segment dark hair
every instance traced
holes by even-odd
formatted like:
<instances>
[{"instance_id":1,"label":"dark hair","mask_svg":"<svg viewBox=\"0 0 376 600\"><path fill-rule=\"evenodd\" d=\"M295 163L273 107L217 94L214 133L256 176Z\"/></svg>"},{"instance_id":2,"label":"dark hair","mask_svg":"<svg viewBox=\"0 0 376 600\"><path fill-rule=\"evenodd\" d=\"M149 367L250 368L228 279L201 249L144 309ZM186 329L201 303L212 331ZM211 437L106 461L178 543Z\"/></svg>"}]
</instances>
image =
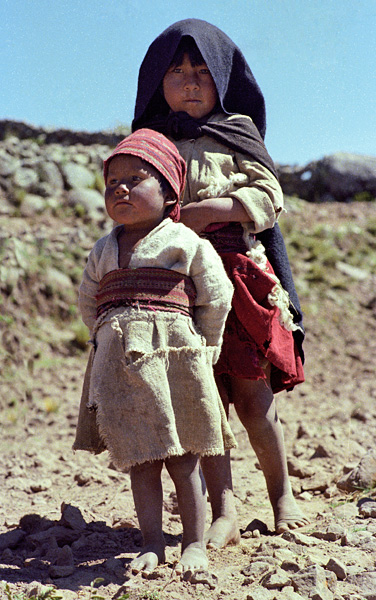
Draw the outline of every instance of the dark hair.
<instances>
[{"instance_id":1,"label":"dark hair","mask_svg":"<svg viewBox=\"0 0 376 600\"><path fill-rule=\"evenodd\" d=\"M171 184L170 184L164 176L158 172L160 185L161 186L161 190L164 195L169 194L174 195L172 196L176 197L176 194L172 188Z\"/></svg>"},{"instance_id":2,"label":"dark hair","mask_svg":"<svg viewBox=\"0 0 376 600\"><path fill-rule=\"evenodd\" d=\"M190 62L193 67L203 65L205 61L194 40L191 36L183 36L171 61L170 66L174 66L179 67L183 62L184 54L188 54Z\"/></svg>"}]
</instances>

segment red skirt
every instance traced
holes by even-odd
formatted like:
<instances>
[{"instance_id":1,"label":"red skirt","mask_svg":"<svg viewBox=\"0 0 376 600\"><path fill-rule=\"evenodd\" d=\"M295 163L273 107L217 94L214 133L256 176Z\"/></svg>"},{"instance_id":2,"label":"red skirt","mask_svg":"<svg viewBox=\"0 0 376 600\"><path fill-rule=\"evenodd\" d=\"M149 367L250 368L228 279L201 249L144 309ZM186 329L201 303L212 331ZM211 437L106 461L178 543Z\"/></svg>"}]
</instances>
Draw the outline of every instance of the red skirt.
<instances>
[{"instance_id":1,"label":"red skirt","mask_svg":"<svg viewBox=\"0 0 376 600\"><path fill-rule=\"evenodd\" d=\"M274 281L250 259L245 255L233 252L220 252L226 271L234 286L234 294L232 306L226 324L222 349L220 357L214 368L216 374L227 374L242 379L255 380L265 378L265 373L262 367L263 357L272 364L271 385L274 393L284 390L290 390L296 385L305 381L302 361L291 331L286 330L278 321L279 309L269 304L267 297L275 285ZM268 263L268 272L273 273L272 267Z\"/></svg>"}]
</instances>

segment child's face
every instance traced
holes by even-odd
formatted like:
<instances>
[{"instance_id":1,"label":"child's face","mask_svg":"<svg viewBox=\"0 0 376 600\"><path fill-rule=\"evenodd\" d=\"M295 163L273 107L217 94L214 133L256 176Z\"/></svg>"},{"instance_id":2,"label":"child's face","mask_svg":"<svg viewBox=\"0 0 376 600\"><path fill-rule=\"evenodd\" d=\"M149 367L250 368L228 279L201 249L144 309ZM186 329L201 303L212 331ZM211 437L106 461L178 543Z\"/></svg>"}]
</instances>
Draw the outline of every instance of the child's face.
<instances>
[{"instance_id":1,"label":"child's face","mask_svg":"<svg viewBox=\"0 0 376 600\"><path fill-rule=\"evenodd\" d=\"M163 220L166 207L176 202L176 198L171 194L164 194L162 190L158 171L151 165L145 161L133 155L120 155L114 157L109 164L106 183L105 198L106 209L110 217L119 224L123 224L128 231L150 231Z\"/></svg>"},{"instance_id":2,"label":"child's face","mask_svg":"<svg viewBox=\"0 0 376 600\"><path fill-rule=\"evenodd\" d=\"M163 90L165 99L171 110L175 112L184 111L194 118L199 119L205 116L212 111L217 102L217 92L215 84L210 72L205 63L197 66L192 66L188 54L185 52L182 64L179 66L172 65L167 71L163 80Z\"/></svg>"}]
</instances>

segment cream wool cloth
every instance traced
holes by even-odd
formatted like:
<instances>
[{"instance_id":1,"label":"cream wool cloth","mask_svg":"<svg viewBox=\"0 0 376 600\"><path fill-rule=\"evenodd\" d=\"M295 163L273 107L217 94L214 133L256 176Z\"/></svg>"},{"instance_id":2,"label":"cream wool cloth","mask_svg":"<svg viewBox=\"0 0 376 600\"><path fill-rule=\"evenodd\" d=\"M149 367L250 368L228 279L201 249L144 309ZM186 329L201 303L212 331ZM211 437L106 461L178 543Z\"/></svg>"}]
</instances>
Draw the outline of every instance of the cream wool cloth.
<instances>
[{"instance_id":1,"label":"cream wool cloth","mask_svg":"<svg viewBox=\"0 0 376 600\"><path fill-rule=\"evenodd\" d=\"M243 225L245 232L253 234L257 233L273 226L283 210L283 193L278 181L270 171L259 163L251 160L247 155L237 152L220 143L209 136L205 135L194 139L172 140L187 163L187 182L182 202L183 206L192 202L198 202L202 199L224 196L236 198L242 205L248 214L250 222ZM230 121L238 115L226 115L222 113L216 113L207 122ZM241 115L245 119L251 118Z\"/></svg>"},{"instance_id":2,"label":"cream wool cloth","mask_svg":"<svg viewBox=\"0 0 376 600\"><path fill-rule=\"evenodd\" d=\"M214 379L212 366L219 356L225 320L230 309L233 289L219 258L209 242L202 240L185 226L166 219L143 239L133 254L129 267L155 266L173 269L192 277L197 293L193 319L179 313L147 310L128 307L114 308L96 320L94 311L96 290L99 282L108 271L119 268L117 238L121 227L116 227L109 235L99 241L91 252L80 289L80 306L84 320L90 327L95 348L91 353L85 376L74 448L98 453L107 448L115 465L120 469L148 461L181 455L187 452L203 455L223 454L225 450L237 446L227 421Z\"/></svg>"}]
</instances>

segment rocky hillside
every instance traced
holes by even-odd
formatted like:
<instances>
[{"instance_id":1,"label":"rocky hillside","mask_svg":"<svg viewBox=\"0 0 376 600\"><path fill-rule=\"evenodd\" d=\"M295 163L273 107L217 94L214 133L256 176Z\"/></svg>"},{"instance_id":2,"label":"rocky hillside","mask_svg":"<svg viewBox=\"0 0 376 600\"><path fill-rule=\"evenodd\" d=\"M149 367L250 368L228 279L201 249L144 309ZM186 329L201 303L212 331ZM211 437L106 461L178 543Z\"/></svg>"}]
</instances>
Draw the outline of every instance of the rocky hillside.
<instances>
[{"instance_id":1,"label":"rocky hillside","mask_svg":"<svg viewBox=\"0 0 376 600\"><path fill-rule=\"evenodd\" d=\"M376 502L375 408L376 388L376 263L375 160L371 157L336 155L302 167L278 166L288 209L281 222L306 320L306 382L290 394L279 394L279 408L284 427L294 494L312 522L304 531L275 536L262 476L239 422L230 416L240 448L233 453L233 472L239 519L243 534L240 546L210 553L210 571L190 583L178 581L172 576L180 539L181 529L171 483L165 478L165 528L168 544L168 564L160 567L154 579L133 578L125 569L141 543L127 475L115 472L103 454L99 458L71 452L82 379L87 353L87 333L77 313L77 289L89 249L111 226L103 210L101 162L119 138L105 134L47 131L9 122L0 122L0 514L0 599L17 600L61 597L65 600L96 598L183 600L205 598L212 600L292 600L311 598L326 600L371 600L375 598Z\"/></svg>"}]
</instances>

